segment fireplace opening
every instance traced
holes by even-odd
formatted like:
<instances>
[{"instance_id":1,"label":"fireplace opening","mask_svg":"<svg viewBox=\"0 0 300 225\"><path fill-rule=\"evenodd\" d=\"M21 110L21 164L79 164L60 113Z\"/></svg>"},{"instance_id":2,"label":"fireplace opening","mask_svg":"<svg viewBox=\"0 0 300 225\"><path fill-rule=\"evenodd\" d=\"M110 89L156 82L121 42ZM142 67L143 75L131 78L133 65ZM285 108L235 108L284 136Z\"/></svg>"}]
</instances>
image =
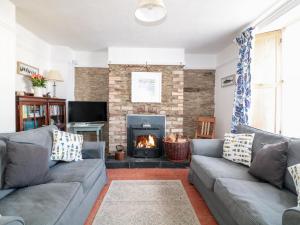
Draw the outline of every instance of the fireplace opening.
<instances>
[{"instance_id":1,"label":"fireplace opening","mask_svg":"<svg viewBox=\"0 0 300 225\"><path fill-rule=\"evenodd\" d=\"M158 140L156 136L152 134L148 134L150 135L143 135L137 136L137 137L134 144L137 149L145 149L152 150L157 148L158 146Z\"/></svg>"},{"instance_id":2,"label":"fireplace opening","mask_svg":"<svg viewBox=\"0 0 300 225\"><path fill-rule=\"evenodd\" d=\"M165 134L165 116L161 116L133 115L128 115L127 120L127 147L128 155L132 157L139 158L158 158L163 156L162 140Z\"/></svg>"}]
</instances>

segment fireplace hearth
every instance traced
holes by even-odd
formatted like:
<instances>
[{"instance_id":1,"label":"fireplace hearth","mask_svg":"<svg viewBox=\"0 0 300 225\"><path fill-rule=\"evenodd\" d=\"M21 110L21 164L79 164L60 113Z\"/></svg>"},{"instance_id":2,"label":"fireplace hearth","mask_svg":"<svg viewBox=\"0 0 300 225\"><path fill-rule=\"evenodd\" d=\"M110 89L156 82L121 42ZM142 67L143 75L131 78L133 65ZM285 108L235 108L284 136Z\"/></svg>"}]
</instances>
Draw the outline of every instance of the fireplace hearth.
<instances>
[{"instance_id":1,"label":"fireplace hearth","mask_svg":"<svg viewBox=\"0 0 300 225\"><path fill-rule=\"evenodd\" d=\"M133 157L140 158L157 158L163 156L162 140L165 134L165 116L135 115L127 115L127 145L128 155Z\"/></svg>"}]
</instances>

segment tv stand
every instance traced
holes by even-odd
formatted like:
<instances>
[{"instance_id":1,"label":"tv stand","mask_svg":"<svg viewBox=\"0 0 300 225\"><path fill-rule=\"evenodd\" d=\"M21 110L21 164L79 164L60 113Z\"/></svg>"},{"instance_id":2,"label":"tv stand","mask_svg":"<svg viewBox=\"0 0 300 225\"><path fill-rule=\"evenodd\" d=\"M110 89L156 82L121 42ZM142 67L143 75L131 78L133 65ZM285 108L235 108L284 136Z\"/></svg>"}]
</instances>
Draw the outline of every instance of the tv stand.
<instances>
[{"instance_id":1,"label":"tv stand","mask_svg":"<svg viewBox=\"0 0 300 225\"><path fill-rule=\"evenodd\" d=\"M70 131L77 134L79 132L96 132L97 138L97 142L102 141L103 139L103 130L104 124L102 123L91 122L87 123L70 123L69 126Z\"/></svg>"}]
</instances>

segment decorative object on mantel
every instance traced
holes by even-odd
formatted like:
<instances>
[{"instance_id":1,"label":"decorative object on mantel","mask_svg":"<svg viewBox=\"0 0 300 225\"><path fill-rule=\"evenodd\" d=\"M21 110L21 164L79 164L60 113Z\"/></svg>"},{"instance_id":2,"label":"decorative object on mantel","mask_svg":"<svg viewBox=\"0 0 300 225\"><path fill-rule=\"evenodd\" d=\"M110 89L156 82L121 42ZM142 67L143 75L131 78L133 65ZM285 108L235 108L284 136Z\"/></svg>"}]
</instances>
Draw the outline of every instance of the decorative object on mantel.
<instances>
[{"instance_id":1,"label":"decorative object on mantel","mask_svg":"<svg viewBox=\"0 0 300 225\"><path fill-rule=\"evenodd\" d=\"M57 97L56 96L56 82L63 82L64 80L60 72L56 70L50 70L47 74L47 80L52 81L53 81L53 98Z\"/></svg>"},{"instance_id":2,"label":"decorative object on mantel","mask_svg":"<svg viewBox=\"0 0 300 225\"><path fill-rule=\"evenodd\" d=\"M124 148L125 149L123 145L117 145L116 148L117 151L115 153L115 160L123 161L125 158L125 152Z\"/></svg>"},{"instance_id":3,"label":"decorative object on mantel","mask_svg":"<svg viewBox=\"0 0 300 225\"><path fill-rule=\"evenodd\" d=\"M137 8L135 12L135 16L139 21L147 23L153 23L158 22L162 20L166 17L167 13L167 11L163 0L139 0L138 8Z\"/></svg>"},{"instance_id":4,"label":"decorative object on mantel","mask_svg":"<svg viewBox=\"0 0 300 225\"><path fill-rule=\"evenodd\" d=\"M31 75L31 80L34 91L34 96L37 97L43 97L43 90L46 86L46 80L42 75L38 74L35 74Z\"/></svg>"},{"instance_id":5,"label":"decorative object on mantel","mask_svg":"<svg viewBox=\"0 0 300 225\"><path fill-rule=\"evenodd\" d=\"M187 160L189 155L190 149L190 143L189 139L179 135L173 134L169 134L169 135L165 137L163 141L164 149L165 152L168 159L172 161L183 161Z\"/></svg>"},{"instance_id":6,"label":"decorative object on mantel","mask_svg":"<svg viewBox=\"0 0 300 225\"><path fill-rule=\"evenodd\" d=\"M161 103L162 85L162 73L160 72L132 72L131 92L131 98L132 102L137 103Z\"/></svg>"},{"instance_id":7,"label":"decorative object on mantel","mask_svg":"<svg viewBox=\"0 0 300 225\"><path fill-rule=\"evenodd\" d=\"M22 62L19 62L18 60L17 65L17 73L21 75L28 76L30 76L34 74L39 74L39 69L37 67L31 66Z\"/></svg>"},{"instance_id":8,"label":"decorative object on mantel","mask_svg":"<svg viewBox=\"0 0 300 225\"><path fill-rule=\"evenodd\" d=\"M235 85L236 83L236 75L234 74L232 75L231 75L221 78L221 86L222 88Z\"/></svg>"}]
</instances>

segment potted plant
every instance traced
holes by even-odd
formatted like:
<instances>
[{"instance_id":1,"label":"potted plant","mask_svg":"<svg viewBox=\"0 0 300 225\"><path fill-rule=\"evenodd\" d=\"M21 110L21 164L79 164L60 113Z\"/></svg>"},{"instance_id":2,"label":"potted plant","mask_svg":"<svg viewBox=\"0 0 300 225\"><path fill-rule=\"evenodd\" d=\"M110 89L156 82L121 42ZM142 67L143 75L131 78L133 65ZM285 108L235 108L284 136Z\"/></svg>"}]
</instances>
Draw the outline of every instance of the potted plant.
<instances>
[{"instance_id":1,"label":"potted plant","mask_svg":"<svg viewBox=\"0 0 300 225\"><path fill-rule=\"evenodd\" d=\"M43 88L47 87L46 86L46 81L45 77L41 76L43 75L38 74L34 74L32 75L31 76L31 80L34 91L34 96L39 97L43 97Z\"/></svg>"}]
</instances>

